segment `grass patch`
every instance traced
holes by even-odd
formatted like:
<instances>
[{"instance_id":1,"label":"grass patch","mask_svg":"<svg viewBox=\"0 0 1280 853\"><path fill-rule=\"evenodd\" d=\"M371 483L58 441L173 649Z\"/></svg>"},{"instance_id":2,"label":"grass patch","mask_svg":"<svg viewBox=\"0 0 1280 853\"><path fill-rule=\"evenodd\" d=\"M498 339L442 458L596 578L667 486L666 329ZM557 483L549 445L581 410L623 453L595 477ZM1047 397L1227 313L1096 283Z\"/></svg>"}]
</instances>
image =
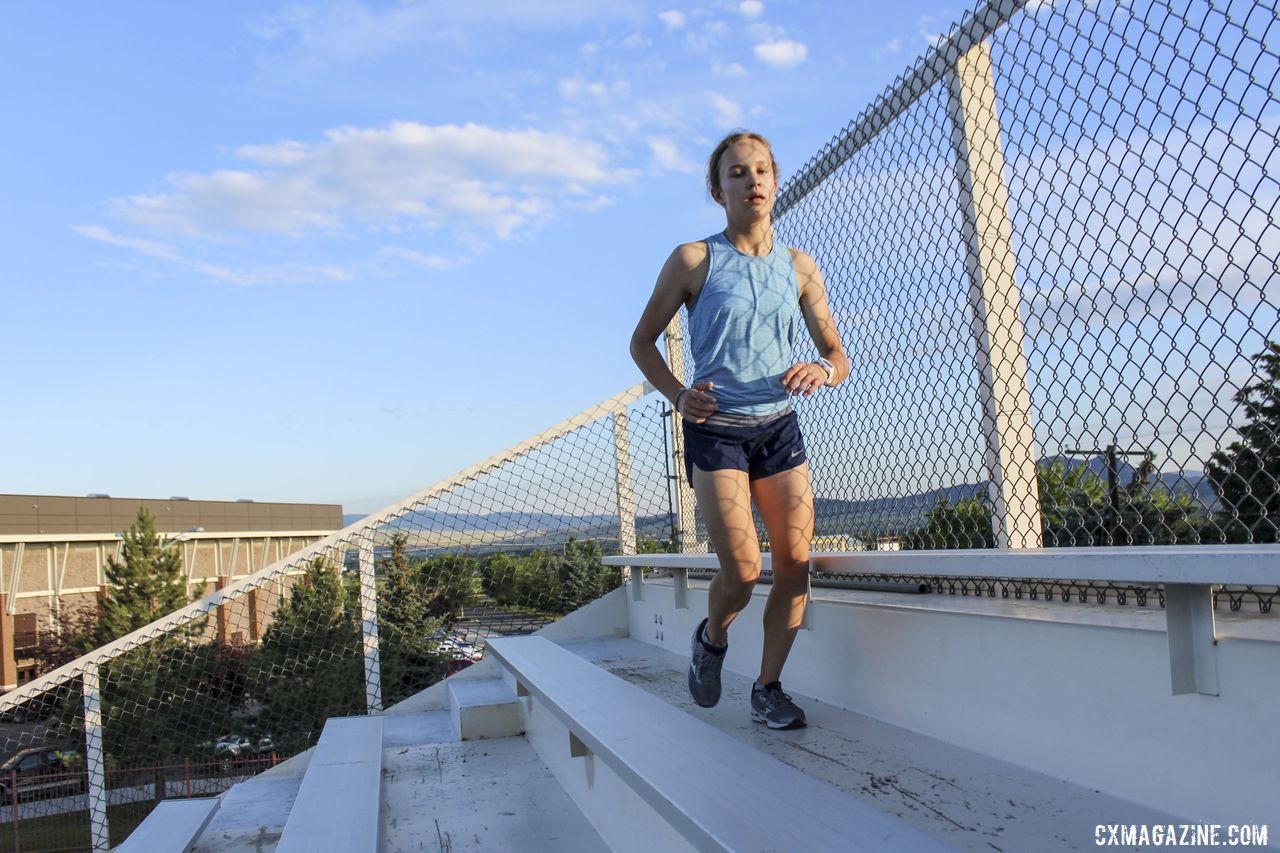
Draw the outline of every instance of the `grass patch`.
<instances>
[{"instance_id":1,"label":"grass patch","mask_svg":"<svg viewBox=\"0 0 1280 853\"><path fill-rule=\"evenodd\" d=\"M21 820L15 829L14 823L0 823L0 853L52 853L56 851L83 851L92 849L89 814L84 809L64 814ZM111 847L121 844L146 817L155 803L151 801L112 805L107 809Z\"/></svg>"}]
</instances>

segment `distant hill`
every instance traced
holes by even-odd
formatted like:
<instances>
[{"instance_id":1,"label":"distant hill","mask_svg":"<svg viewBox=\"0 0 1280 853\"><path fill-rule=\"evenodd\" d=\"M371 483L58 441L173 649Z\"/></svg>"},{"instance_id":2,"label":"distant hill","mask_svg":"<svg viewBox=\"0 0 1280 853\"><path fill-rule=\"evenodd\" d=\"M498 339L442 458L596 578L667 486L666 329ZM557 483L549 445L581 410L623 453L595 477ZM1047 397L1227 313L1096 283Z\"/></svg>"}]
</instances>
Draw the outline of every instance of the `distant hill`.
<instances>
[{"instance_id":1,"label":"distant hill","mask_svg":"<svg viewBox=\"0 0 1280 853\"><path fill-rule=\"evenodd\" d=\"M435 509L408 514L401 523L407 528L424 531L504 534L503 540L508 543L519 542L524 547L552 547L568 538L608 540L617 536L617 517L609 513L583 515L535 512L451 513ZM930 511L943 498L952 504L986 494L988 484L984 481L953 485L911 495L856 501L825 497L815 498L815 523L819 532L881 535L909 530L922 524ZM1188 470L1158 473L1153 479L1152 487L1176 494L1189 494L1210 511L1216 511L1219 503L1211 482L1202 471ZM637 534L640 539L667 539L671 534L671 518L665 513L637 518ZM1047 457L1040 462L1045 465L1061 459L1068 469L1086 468L1105 484L1106 480L1105 458ZM1118 482L1123 486L1131 480L1136 469L1122 460L1118 465ZM343 515L344 526L366 517L362 513Z\"/></svg>"}]
</instances>

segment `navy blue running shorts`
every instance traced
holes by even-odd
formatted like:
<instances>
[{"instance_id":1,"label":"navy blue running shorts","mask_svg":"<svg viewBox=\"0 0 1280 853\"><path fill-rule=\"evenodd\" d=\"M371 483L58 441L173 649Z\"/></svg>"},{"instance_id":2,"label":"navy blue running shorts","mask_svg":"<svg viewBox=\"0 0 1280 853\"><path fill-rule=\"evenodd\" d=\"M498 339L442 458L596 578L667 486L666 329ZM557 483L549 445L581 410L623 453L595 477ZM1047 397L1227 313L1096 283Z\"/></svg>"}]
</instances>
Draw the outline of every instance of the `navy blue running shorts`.
<instances>
[{"instance_id":1,"label":"navy blue running shorts","mask_svg":"<svg viewBox=\"0 0 1280 853\"><path fill-rule=\"evenodd\" d=\"M691 483L693 465L704 471L732 469L748 472L748 479L753 481L797 467L807 460L806 453L796 414L794 410L761 426L736 427L696 424L684 418L683 423L686 473Z\"/></svg>"}]
</instances>

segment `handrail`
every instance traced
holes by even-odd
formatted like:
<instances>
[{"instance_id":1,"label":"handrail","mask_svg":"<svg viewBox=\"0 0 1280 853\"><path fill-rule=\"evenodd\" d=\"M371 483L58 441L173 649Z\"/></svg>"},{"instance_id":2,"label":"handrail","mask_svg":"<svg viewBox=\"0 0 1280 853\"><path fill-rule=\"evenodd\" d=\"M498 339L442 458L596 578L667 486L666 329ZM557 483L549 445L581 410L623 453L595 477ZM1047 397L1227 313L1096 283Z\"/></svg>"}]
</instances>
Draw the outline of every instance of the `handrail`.
<instances>
[{"instance_id":1,"label":"handrail","mask_svg":"<svg viewBox=\"0 0 1280 853\"><path fill-rule=\"evenodd\" d=\"M1219 696L1212 586L1221 584L1262 585L1275 583L1280 576L1280 544L1253 545L1007 549L964 549L923 551L820 553L811 555L810 570L826 573L869 573L889 575L960 577L1033 577L1057 580L1091 580L1141 582L1164 584L1172 693ZM649 554L604 557L604 565L667 568L676 576L673 594L677 609L687 607L687 570L719 567L715 555ZM643 573L633 572L631 581L637 598L642 597Z\"/></svg>"},{"instance_id":2,"label":"handrail","mask_svg":"<svg viewBox=\"0 0 1280 853\"><path fill-rule=\"evenodd\" d=\"M1141 547L1109 546L1069 548L822 552L811 554L810 565L814 572L953 577L1032 577L1056 580L1081 580L1181 584L1220 584L1263 585L1280 584L1280 545L1264 544L1256 545L1188 545ZM604 557L602 563L613 566L643 566L657 568L718 568L717 556L705 554L643 554Z\"/></svg>"}]
</instances>

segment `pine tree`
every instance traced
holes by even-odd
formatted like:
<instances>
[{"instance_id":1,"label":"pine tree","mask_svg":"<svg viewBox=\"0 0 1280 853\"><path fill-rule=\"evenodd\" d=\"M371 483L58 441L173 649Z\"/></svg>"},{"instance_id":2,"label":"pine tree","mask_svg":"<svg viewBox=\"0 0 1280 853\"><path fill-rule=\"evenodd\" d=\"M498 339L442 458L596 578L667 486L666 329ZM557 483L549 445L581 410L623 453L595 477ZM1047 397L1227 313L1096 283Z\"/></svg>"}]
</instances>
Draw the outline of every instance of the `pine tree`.
<instances>
[{"instance_id":1,"label":"pine tree","mask_svg":"<svg viewBox=\"0 0 1280 853\"><path fill-rule=\"evenodd\" d=\"M1067 467L1064 460L1056 459L1048 463L1041 463L1037 468L1037 481L1041 513L1043 540L1045 546L1078 546L1103 544L1106 540L1106 486L1085 466Z\"/></svg>"},{"instance_id":2,"label":"pine tree","mask_svg":"<svg viewBox=\"0 0 1280 853\"><path fill-rule=\"evenodd\" d=\"M330 561L322 557L312 560L291 589L288 603L278 609L254 658L252 676L247 679L264 708L257 721L259 730L271 734L279 750L290 755L314 744L327 718L365 713L364 667L357 590Z\"/></svg>"},{"instance_id":3,"label":"pine tree","mask_svg":"<svg viewBox=\"0 0 1280 853\"><path fill-rule=\"evenodd\" d=\"M426 596L419 568L411 563L406 552L407 536L397 533L392 539L390 556L380 564L381 586L378 605L381 678L384 707L393 704L433 684L445 676L445 656L438 652L438 634L443 626L443 620L432 612L432 601Z\"/></svg>"},{"instance_id":4,"label":"pine tree","mask_svg":"<svg viewBox=\"0 0 1280 853\"><path fill-rule=\"evenodd\" d=\"M1280 521L1280 344L1269 341L1265 350L1252 357L1261 379L1237 391L1233 399L1243 406L1246 422L1236 429L1241 439L1212 454L1206 472L1221 499L1224 508L1219 521L1226 541L1267 543L1279 541L1277 526Z\"/></svg>"},{"instance_id":5,"label":"pine tree","mask_svg":"<svg viewBox=\"0 0 1280 853\"><path fill-rule=\"evenodd\" d=\"M124 535L122 561L108 558L105 573L110 587L106 598L101 602L96 641L99 646L125 635L189 603L187 584L180 555L175 549L168 548L156 531L155 520L144 507L139 507L136 521Z\"/></svg>"},{"instance_id":6,"label":"pine tree","mask_svg":"<svg viewBox=\"0 0 1280 853\"><path fill-rule=\"evenodd\" d=\"M994 548L991 511L978 496L958 501L953 505L944 497L929 511L923 525L904 538L901 545L904 550L919 550L985 548Z\"/></svg>"}]
</instances>

